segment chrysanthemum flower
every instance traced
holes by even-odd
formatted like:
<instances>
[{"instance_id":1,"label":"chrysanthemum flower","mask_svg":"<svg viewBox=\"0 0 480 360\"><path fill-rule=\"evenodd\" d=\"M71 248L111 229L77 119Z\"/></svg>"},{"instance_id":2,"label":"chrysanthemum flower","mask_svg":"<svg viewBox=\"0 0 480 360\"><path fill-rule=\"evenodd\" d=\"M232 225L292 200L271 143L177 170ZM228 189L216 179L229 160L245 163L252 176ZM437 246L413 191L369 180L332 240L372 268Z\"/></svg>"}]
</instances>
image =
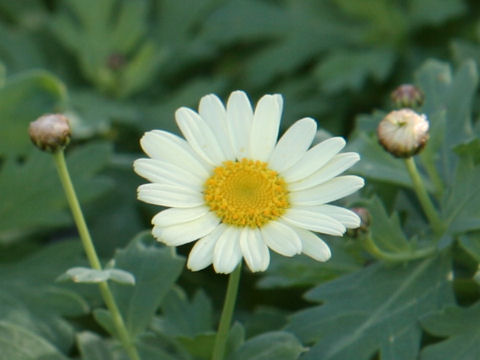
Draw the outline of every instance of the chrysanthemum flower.
<instances>
[{"instance_id":1,"label":"chrysanthemum flower","mask_svg":"<svg viewBox=\"0 0 480 360\"><path fill-rule=\"evenodd\" d=\"M294 123L277 142L283 103L281 95L265 95L259 100L254 111L246 94L237 90L229 96L226 108L215 94L201 98L198 113L184 106L176 111L176 121L186 140L160 129L148 132L141 138L141 146L150 159L139 159L134 162L135 172L153 183L141 185L138 190L138 198L145 202L170 208L160 212L152 219L154 237L170 246L177 246L196 241L189 255L187 265L193 272L212 265L217 273L231 273L243 257L251 271L265 271L270 263L269 249L287 257L303 253L319 261L327 261L331 255L329 246L313 232L341 236L347 229L360 226L360 219L354 212L328 203L349 195L365 185L363 179L356 176L338 176L360 159L357 153L339 153L345 145L344 138L334 137L309 148L316 133L316 122L310 118L304 118Z\"/></svg>"}]
</instances>

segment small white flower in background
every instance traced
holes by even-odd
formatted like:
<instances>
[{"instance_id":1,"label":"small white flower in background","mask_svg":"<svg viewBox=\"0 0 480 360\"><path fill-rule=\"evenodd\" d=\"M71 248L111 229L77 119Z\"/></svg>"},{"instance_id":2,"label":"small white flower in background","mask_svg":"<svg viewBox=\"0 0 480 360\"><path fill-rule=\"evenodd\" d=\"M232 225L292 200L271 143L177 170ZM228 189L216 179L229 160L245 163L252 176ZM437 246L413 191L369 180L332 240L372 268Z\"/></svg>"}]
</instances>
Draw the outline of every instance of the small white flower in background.
<instances>
[{"instance_id":1,"label":"small white flower in background","mask_svg":"<svg viewBox=\"0 0 480 360\"><path fill-rule=\"evenodd\" d=\"M283 103L281 95L265 95L259 101L254 111L246 94L237 90L229 96L226 108L216 95L207 95L200 100L198 113L184 106L176 111L176 121L186 140L166 131L156 130L145 133L141 140L141 146L150 159L137 159L134 164L135 172L153 183L141 185L138 190L138 198L145 202L170 208L160 212L152 219L154 236L160 241L170 246L178 246L197 240L189 255L187 266L194 272L212 265L217 273L231 273L243 257L251 271L265 271L270 263L269 249L287 257L303 253L319 261L327 261L331 255L329 246L312 232L341 236L347 229L360 226L360 219L354 212L328 203L349 195L365 185L363 179L357 176L338 176L360 159L357 153L339 153L345 145L344 139L339 137L330 138L309 149L316 132L316 122L310 118L304 118L294 123L277 142Z\"/></svg>"},{"instance_id":2,"label":"small white flower in background","mask_svg":"<svg viewBox=\"0 0 480 360\"><path fill-rule=\"evenodd\" d=\"M400 110L392 111L384 117L377 127L377 133L379 141L386 151L397 157L404 158L410 157L418 153L427 143L429 136L429 124L425 115L421 115L410 109L402 109Z\"/></svg>"}]
</instances>

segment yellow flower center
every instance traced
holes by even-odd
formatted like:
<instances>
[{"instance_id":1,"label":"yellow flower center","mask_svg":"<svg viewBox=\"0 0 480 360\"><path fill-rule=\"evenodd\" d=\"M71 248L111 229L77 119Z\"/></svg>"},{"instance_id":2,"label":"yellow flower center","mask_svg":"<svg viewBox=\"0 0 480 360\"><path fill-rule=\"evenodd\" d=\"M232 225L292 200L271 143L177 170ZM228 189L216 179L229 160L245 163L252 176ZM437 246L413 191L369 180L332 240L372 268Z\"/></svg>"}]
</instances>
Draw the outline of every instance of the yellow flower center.
<instances>
[{"instance_id":1,"label":"yellow flower center","mask_svg":"<svg viewBox=\"0 0 480 360\"><path fill-rule=\"evenodd\" d=\"M225 161L222 165L215 168L212 176L205 181L204 199L212 211L226 224L242 227L260 227L282 215L289 206L287 185L275 170L268 169L266 162L243 159L237 162Z\"/></svg>"}]
</instances>

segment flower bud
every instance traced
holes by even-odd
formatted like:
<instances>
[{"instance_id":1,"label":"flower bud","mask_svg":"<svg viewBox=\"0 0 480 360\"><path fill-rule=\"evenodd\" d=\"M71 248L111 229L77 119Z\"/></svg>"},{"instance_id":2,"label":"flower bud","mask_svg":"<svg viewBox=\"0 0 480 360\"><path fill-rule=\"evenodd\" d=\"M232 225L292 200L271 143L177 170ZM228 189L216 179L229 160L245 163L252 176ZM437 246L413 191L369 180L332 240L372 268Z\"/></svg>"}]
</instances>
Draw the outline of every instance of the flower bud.
<instances>
[{"instance_id":1,"label":"flower bud","mask_svg":"<svg viewBox=\"0 0 480 360\"><path fill-rule=\"evenodd\" d=\"M63 114L48 114L40 117L36 120L30 123L29 132L30 137L35 146L36 146L43 151L52 152L63 149L69 143L70 139L71 131L68 119Z\"/></svg>"},{"instance_id":2,"label":"flower bud","mask_svg":"<svg viewBox=\"0 0 480 360\"><path fill-rule=\"evenodd\" d=\"M403 109L390 112L379 124L377 128L377 133L379 141L386 151L397 157L404 158L410 157L418 153L425 145L429 137L429 124L425 115L421 115L410 109Z\"/></svg>"},{"instance_id":3,"label":"flower bud","mask_svg":"<svg viewBox=\"0 0 480 360\"><path fill-rule=\"evenodd\" d=\"M398 108L415 108L419 107L423 104L424 100L424 95L422 91L417 87L413 85L409 84L404 84L397 87L391 94L391 99L394 105Z\"/></svg>"},{"instance_id":4,"label":"flower bud","mask_svg":"<svg viewBox=\"0 0 480 360\"><path fill-rule=\"evenodd\" d=\"M369 212L366 208L360 207L356 208L352 208L351 211L358 215L361 221L359 227L357 228L352 229L348 229L348 235L351 237L355 238L362 234L363 234L367 233L369 228L370 222L370 214Z\"/></svg>"}]
</instances>

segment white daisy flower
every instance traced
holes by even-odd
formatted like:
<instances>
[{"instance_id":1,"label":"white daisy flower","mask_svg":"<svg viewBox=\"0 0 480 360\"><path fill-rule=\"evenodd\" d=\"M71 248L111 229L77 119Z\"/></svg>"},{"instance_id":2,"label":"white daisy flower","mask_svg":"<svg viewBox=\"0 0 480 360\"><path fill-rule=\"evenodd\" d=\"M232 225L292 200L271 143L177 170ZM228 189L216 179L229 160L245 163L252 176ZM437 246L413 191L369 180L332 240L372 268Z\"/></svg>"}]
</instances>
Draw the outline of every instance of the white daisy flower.
<instances>
[{"instance_id":1,"label":"white daisy flower","mask_svg":"<svg viewBox=\"0 0 480 360\"><path fill-rule=\"evenodd\" d=\"M196 241L188 257L187 267L195 272L212 264L217 273L231 273L243 258L252 272L267 270L270 260L269 249L287 257L303 253L319 261L327 261L331 255L329 246L313 232L341 236L347 229L360 226L360 219L354 212L328 203L353 193L364 185L363 179L357 176L338 176L360 159L356 152L338 154L346 144L342 137L330 138L310 148L316 132L316 122L310 118L304 118L294 123L277 142L283 103L281 95L264 95L253 110L247 95L241 91L235 91L229 97L226 108L216 95L207 95L200 100L198 113L184 106L176 111L176 121L186 140L166 131L156 130L145 133L140 142L143 149L150 158L135 160L134 167L136 173L152 182L138 187L138 198L145 202L170 208L158 213L152 220L154 237L169 246L177 246Z\"/></svg>"}]
</instances>

